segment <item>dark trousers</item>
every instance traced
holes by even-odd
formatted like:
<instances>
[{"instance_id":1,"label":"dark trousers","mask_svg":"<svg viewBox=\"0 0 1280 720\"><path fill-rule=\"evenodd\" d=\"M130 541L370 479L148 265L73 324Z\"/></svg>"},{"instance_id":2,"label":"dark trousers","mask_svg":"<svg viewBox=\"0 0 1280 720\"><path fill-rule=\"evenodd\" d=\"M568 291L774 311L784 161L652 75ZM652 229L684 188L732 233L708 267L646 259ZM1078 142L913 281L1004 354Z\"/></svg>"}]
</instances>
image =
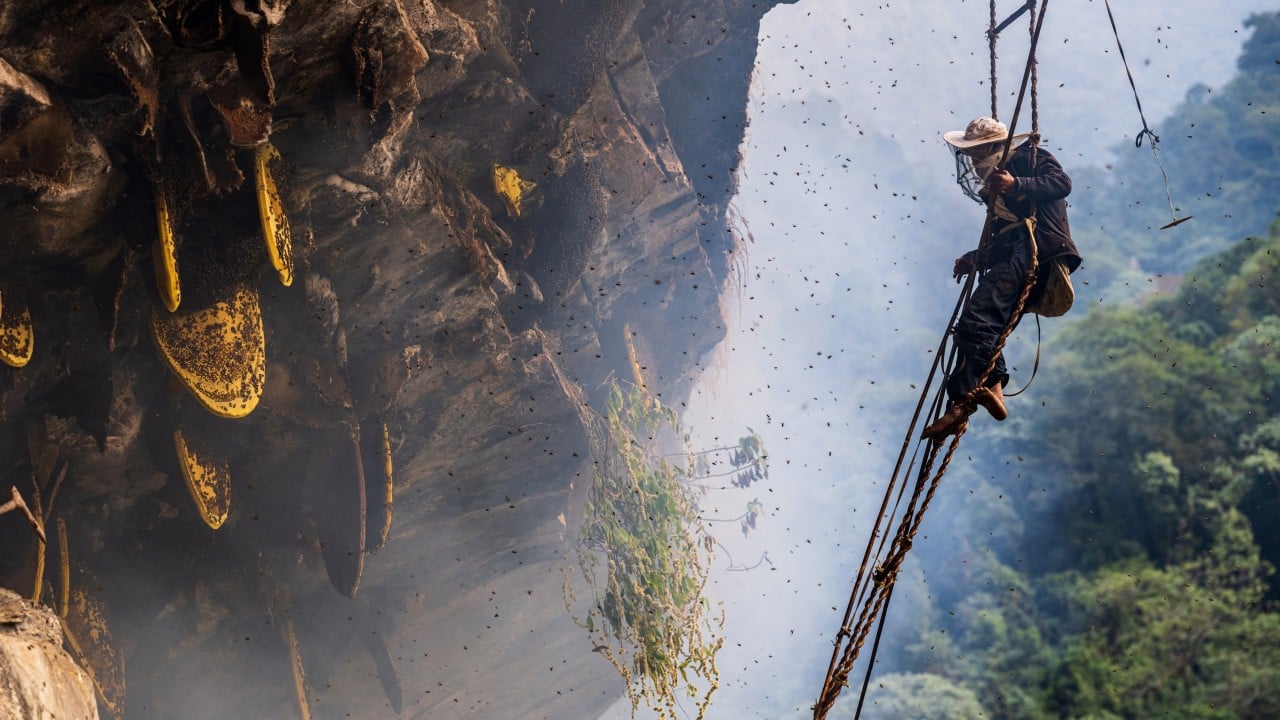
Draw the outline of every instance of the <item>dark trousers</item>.
<instances>
[{"instance_id":1,"label":"dark trousers","mask_svg":"<svg viewBox=\"0 0 1280 720\"><path fill-rule=\"evenodd\" d=\"M987 253L976 289L972 292L955 326L953 336L958 353L956 365L947 383L947 394L953 402L962 399L978 386L979 381L991 361L999 337L1013 316L1030 267L1030 246L1026 232L1015 230L995 239ZM986 386L1007 385L1009 378L1002 355L997 355L993 369L985 382Z\"/></svg>"}]
</instances>

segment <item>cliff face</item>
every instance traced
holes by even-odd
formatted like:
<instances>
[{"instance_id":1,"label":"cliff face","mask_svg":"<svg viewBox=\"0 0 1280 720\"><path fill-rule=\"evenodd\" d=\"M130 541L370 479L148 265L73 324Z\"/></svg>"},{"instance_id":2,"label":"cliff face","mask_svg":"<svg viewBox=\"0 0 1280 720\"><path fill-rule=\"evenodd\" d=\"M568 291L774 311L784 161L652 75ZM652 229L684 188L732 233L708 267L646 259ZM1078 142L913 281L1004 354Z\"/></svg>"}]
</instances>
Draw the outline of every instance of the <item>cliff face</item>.
<instances>
[{"instance_id":1,"label":"cliff face","mask_svg":"<svg viewBox=\"0 0 1280 720\"><path fill-rule=\"evenodd\" d=\"M49 517L48 572L41 572L31 531L14 515L0 517L0 569L8 586L27 594L40 576L48 598L69 597L67 627L97 680L107 713L128 718L302 717L590 718L621 693L620 681L569 618L561 596L563 560L591 471L586 424L602 381L631 372L623 328L629 328L648 382L674 404L697 376L696 361L722 337L721 296L736 263L728 218L759 18L775 3L738 0L384 0L337 3L255 0L17 1L0 7L0 374L4 478ZM66 556L69 583L54 570Z\"/></svg>"},{"instance_id":2,"label":"cliff face","mask_svg":"<svg viewBox=\"0 0 1280 720\"><path fill-rule=\"evenodd\" d=\"M12 718L79 720L98 720L97 705L90 677L76 665L71 656L62 646L62 633L58 618L49 609L33 607L13 592L0 588L0 716Z\"/></svg>"}]
</instances>

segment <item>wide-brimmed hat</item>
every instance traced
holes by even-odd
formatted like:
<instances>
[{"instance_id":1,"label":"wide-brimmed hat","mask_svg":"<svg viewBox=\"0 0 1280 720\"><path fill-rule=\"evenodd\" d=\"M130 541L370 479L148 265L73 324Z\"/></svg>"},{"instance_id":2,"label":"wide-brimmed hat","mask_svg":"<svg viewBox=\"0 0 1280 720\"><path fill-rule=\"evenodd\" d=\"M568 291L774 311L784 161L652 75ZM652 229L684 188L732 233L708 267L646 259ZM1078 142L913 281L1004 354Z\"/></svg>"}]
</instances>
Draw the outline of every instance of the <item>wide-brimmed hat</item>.
<instances>
[{"instance_id":1,"label":"wide-brimmed hat","mask_svg":"<svg viewBox=\"0 0 1280 720\"><path fill-rule=\"evenodd\" d=\"M964 131L950 131L943 134L943 139L955 148L964 149L990 143L1004 141L1008 136L1008 129L1004 123L989 117L981 117L973 119ZM1013 144L1017 145L1022 141L1030 137L1030 133L1024 133L1013 136Z\"/></svg>"}]
</instances>

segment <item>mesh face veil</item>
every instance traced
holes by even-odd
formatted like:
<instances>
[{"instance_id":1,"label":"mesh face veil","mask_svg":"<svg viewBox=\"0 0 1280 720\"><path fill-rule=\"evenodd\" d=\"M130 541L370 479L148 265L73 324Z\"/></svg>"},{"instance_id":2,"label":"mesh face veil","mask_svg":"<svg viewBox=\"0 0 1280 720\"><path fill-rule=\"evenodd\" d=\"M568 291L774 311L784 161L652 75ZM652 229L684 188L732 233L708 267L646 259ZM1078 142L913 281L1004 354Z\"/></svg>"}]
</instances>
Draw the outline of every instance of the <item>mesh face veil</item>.
<instances>
[{"instance_id":1,"label":"mesh face veil","mask_svg":"<svg viewBox=\"0 0 1280 720\"><path fill-rule=\"evenodd\" d=\"M995 168L998 164L1001 153L1001 146L997 143L987 146L981 146L987 148L988 152L975 158L972 153L975 148L961 149L948 146L955 156L957 183L965 194L976 202L984 202L979 193L986 178Z\"/></svg>"},{"instance_id":2,"label":"mesh face veil","mask_svg":"<svg viewBox=\"0 0 1280 720\"><path fill-rule=\"evenodd\" d=\"M956 180L962 191L966 196L978 203L984 202L979 193L983 183L983 178L979 175L972 158L957 148L947 146L954 156L956 167Z\"/></svg>"}]
</instances>

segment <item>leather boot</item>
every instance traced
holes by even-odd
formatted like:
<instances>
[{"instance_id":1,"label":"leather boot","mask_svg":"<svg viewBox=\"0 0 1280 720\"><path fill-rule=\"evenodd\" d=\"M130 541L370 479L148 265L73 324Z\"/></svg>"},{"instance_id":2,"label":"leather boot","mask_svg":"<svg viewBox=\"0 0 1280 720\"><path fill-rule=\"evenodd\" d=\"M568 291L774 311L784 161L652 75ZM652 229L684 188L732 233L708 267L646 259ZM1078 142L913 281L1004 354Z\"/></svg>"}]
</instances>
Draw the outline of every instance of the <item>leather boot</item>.
<instances>
[{"instance_id":1,"label":"leather boot","mask_svg":"<svg viewBox=\"0 0 1280 720\"><path fill-rule=\"evenodd\" d=\"M966 423L968 417L972 410L963 403L953 403L944 414L924 429L922 437L926 439L939 439L957 433Z\"/></svg>"},{"instance_id":2,"label":"leather boot","mask_svg":"<svg viewBox=\"0 0 1280 720\"><path fill-rule=\"evenodd\" d=\"M974 396L975 402L986 410L996 421L1004 421L1008 416L1001 385L998 383L992 386L978 389Z\"/></svg>"}]
</instances>

